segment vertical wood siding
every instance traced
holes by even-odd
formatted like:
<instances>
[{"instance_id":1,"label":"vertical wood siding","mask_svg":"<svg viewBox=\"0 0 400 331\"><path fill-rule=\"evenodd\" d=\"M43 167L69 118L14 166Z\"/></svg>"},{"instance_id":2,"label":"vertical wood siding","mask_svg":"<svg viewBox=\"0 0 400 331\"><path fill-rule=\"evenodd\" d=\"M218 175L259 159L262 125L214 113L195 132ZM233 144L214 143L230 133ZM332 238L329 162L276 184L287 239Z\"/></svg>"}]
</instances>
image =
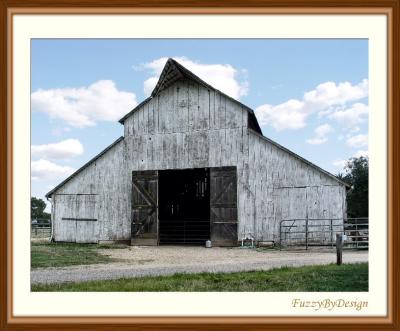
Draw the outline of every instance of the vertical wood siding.
<instances>
[{"instance_id":1,"label":"vertical wood siding","mask_svg":"<svg viewBox=\"0 0 400 331\"><path fill-rule=\"evenodd\" d=\"M249 133L249 159L250 175L248 185L254 195L246 203L254 206L253 213L248 214L249 218L245 218L246 230L254 224L253 232L258 241L279 240L279 222L284 219L303 219L308 218L315 219L342 218L346 216L345 187L338 182L317 169L308 165L299 159L255 134Z\"/></svg>"},{"instance_id":2,"label":"vertical wood siding","mask_svg":"<svg viewBox=\"0 0 400 331\"><path fill-rule=\"evenodd\" d=\"M53 194L54 214L54 237L56 241L98 242L100 240L123 240L130 235L130 216L128 212L131 186L129 182L131 178L125 168L125 150L123 140L111 149L61 187ZM61 218L89 218L98 219L94 222L74 221L66 221Z\"/></svg>"}]
</instances>

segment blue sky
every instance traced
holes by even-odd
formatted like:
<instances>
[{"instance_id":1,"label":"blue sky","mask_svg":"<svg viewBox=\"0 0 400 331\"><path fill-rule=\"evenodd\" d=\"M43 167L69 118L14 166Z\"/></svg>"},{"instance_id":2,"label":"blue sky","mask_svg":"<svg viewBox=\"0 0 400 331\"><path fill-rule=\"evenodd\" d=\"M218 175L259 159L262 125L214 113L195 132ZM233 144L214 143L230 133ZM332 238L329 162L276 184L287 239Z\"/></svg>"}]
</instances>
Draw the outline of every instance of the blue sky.
<instances>
[{"instance_id":1,"label":"blue sky","mask_svg":"<svg viewBox=\"0 0 400 331\"><path fill-rule=\"evenodd\" d=\"M145 98L155 83L166 58L173 57L209 83L254 109L265 135L321 167L335 174L342 170L343 162L353 156L368 155L368 41L359 39L237 39L231 40L211 39L149 39L55 40L47 39L31 41L32 155L32 196L43 197L45 193L123 134L123 127L116 121Z\"/></svg>"}]
</instances>

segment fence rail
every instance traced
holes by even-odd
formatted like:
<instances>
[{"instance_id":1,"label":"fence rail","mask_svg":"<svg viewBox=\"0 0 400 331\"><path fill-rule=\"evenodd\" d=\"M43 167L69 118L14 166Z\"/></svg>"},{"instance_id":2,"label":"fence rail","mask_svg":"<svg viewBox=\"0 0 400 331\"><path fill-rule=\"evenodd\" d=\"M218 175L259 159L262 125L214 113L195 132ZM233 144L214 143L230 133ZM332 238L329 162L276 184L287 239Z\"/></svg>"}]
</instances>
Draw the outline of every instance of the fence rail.
<instances>
[{"instance_id":1,"label":"fence rail","mask_svg":"<svg viewBox=\"0 0 400 331\"><path fill-rule=\"evenodd\" d=\"M368 218L351 218L343 219L339 218L321 219L288 219L280 221L280 247L301 246L307 249L311 246L335 246L335 237L337 233L343 234L347 236L347 240L344 241L344 248L368 248L369 236Z\"/></svg>"},{"instance_id":2,"label":"fence rail","mask_svg":"<svg viewBox=\"0 0 400 331\"><path fill-rule=\"evenodd\" d=\"M31 238L49 238L51 235L51 223L49 222L41 222L33 223L32 221L31 226Z\"/></svg>"}]
</instances>

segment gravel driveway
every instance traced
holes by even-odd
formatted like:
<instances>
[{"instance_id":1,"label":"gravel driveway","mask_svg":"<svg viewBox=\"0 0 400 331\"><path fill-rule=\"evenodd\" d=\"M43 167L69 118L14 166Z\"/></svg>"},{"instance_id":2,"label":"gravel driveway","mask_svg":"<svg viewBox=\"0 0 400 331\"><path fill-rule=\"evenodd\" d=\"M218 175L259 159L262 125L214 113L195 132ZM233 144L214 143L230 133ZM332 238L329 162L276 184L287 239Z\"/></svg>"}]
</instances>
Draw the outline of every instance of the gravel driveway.
<instances>
[{"instance_id":1,"label":"gravel driveway","mask_svg":"<svg viewBox=\"0 0 400 331\"><path fill-rule=\"evenodd\" d=\"M223 272L231 272L255 270L265 270L285 266L297 266L336 263L336 251L331 249L324 250L294 251L260 250L244 248L213 248L172 246L138 247L133 246L125 249L112 249L98 250L103 254L124 261L105 264L87 265L58 268L47 268L35 269L31 271L31 284L110 279L159 275L169 275L177 273ZM344 251L343 256L343 263L368 262L368 251Z\"/></svg>"}]
</instances>

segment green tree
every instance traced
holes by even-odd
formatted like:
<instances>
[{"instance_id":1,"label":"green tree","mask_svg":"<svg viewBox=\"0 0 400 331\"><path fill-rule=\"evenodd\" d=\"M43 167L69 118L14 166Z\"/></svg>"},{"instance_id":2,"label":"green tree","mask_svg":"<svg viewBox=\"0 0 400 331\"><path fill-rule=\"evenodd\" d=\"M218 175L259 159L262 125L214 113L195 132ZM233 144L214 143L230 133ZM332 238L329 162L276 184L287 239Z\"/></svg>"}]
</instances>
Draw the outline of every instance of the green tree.
<instances>
[{"instance_id":1,"label":"green tree","mask_svg":"<svg viewBox=\"0 0 400 331\"><path fill-rule=\"evenodd\" d=\"M44 211L46 207L46 202L42 199L34 197L31 197L31 219L44 219L49 220L50 218L50 214Z\"/></svg>"},{"instance_id":2,"label":"green tree","mask_svg":"<svg viewBox=\"0 0 400 331\"><path fill-rule=\"evenodd\" d=\"M344 168L345 173L339 173L338 178L349 184L351 187L347 192L347 213L350 218L355 217L368 217L368 179L369 161L367 157L362 156L357 158L350 158Z\"/></svg>"}]
</instances>

